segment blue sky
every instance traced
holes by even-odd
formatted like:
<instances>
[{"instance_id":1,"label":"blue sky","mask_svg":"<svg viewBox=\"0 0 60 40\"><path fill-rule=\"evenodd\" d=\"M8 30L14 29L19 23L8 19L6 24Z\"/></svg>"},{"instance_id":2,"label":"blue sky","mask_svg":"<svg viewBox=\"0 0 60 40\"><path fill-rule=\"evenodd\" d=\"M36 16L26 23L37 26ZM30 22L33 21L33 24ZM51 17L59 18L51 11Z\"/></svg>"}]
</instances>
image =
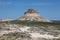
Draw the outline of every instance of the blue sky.
<instances>
[{"instance_id":1,"label":"blue sky","mask_svg":"<svg viewBox=\"0 0 60 40\"><path fill-rule=\"evenodd\" d=\"M24 12L28 10L26 9L32 8L36 10L36 11L40 13L40 15L44 17L49 19L50 20L60 20L60 0L0 0L0 19L16 19L24 15Z\"/></svg>"}]
</instances>

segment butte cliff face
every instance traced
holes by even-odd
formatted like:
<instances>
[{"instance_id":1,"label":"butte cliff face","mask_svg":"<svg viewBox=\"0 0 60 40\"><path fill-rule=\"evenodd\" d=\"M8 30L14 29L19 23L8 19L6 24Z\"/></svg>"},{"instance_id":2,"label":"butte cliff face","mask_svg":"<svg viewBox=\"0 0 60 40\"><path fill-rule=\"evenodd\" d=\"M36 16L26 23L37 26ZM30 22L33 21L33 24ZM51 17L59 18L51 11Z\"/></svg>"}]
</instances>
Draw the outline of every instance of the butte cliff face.
<instances>
[{"instance_id":1,"label":"butte cliff face","mask_svg":"<svg viewBox=\"0 0 60 40\"><path fill-rule=\"evenodd\" d=\"M23 14L25 15L21 17L17 20L24 20L35 21L47 22L50 22L48 19L44 18L37 12L33 9L28 9L28 11Z\"/></svg>"}]
</instances>

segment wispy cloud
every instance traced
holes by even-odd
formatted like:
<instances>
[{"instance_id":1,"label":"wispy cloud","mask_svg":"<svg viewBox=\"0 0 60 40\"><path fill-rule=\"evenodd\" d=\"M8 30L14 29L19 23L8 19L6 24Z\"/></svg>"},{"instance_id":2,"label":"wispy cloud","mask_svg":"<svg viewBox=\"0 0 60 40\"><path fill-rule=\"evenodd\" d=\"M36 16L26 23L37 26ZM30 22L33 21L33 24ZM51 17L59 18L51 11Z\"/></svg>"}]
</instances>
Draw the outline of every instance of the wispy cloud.
<instances>
[{"instance_id":1,"label":"wispy cloud","mask_svg":"<svg viewBox=\"0 0 60 40\"><path fill-rule=\"evenodd\" d=\"M30 5L40 6L51 5L53 3L31 3Z\"/></svg>"},{"instance_id":2,"label":"wispy cloud","mask_svg":"<svg viewBox=\"0 0 60 40\"><path fill-rule=\"evenodd\" d=\"M34 3L22 2L0 2L0 5L23 5L30 6L28 5L33 6L43 6L48 5L52 5L54 3L46 3L40 2L42 3L35 2L37 3L32 2Z\"/></svg>"},{"instance_id":3,"label":"wispy cloud","mask_svg":"<svg viewBox=\"0 0 60 40\"><path fill-rule=\"evenodd\" d=\"M0 2L0 5L8 5L12 4L12 2Z\"/></svg>"}]
</instances>

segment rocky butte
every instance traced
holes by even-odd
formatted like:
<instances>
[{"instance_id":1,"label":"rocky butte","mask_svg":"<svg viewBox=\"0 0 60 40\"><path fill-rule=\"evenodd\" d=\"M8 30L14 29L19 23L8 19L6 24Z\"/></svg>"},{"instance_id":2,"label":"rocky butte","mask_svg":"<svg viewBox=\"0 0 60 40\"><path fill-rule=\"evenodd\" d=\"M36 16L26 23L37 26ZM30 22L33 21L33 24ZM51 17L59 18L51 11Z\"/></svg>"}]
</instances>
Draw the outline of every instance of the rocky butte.
<instances>
[{"instance_id":1,"label":"rocky butte","mask_svg":"<svg viewBox=\"0 0 60 40\"><path fill-rule=\"evenodd\" d=\"M11 20L7 19L9 20L4 20L0 21L0 40L60 40L60 23L49 22L51 21L47 19L42 17L43 16L39 15L40 14L33 9L28 9L28 11L23 14L25 15L16 20ZM30 21L25 21L25 20L29 20ZM23 20L23 21L22 22L22 20Z\"/></svg>"},{"instance_id":2,"label":"rocky butte","mask_svg":"<svg viewBox=\"0 0 60 40\"><path fill-rule=\"evenodd\" d=\"M29 9L23 14L25 15L17 19L19 20L23 20L24 22L24 20L35 21L47 22L49 22L51 21L43 17L37 12L33 9Z\"/></svg>"}]
</instances>

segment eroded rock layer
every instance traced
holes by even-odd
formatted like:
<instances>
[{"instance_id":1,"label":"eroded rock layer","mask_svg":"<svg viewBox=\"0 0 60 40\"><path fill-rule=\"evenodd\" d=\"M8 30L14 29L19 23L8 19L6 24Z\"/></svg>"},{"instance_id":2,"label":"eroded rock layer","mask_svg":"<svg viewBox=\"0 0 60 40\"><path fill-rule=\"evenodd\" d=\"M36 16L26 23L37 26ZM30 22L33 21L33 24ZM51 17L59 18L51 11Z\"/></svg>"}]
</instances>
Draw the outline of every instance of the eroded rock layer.
<instances>
[{"instance_id":1,"label":"eroded rock layer","mask_svg":"<svg viewBox=\"0 0 60 40\"><path fill-rule=\"evenodd\" d=\"M24 20L35 21L47 22L50 22L48 19L44 18L37 12L33 9L28 9L28 11L23 14L25 15L21 17L17 20Z\"/></svg>"}]
</instances>

